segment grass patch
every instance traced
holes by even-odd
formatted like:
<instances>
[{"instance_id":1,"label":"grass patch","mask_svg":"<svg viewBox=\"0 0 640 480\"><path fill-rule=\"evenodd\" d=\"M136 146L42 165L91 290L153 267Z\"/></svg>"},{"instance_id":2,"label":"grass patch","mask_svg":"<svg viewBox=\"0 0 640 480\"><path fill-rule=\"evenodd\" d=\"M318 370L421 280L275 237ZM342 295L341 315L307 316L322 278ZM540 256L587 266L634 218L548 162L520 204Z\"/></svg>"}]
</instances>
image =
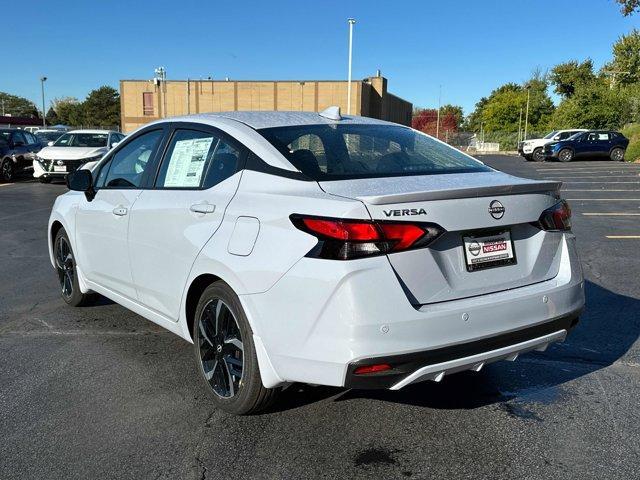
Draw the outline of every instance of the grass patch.
<instances>
[{"instance_id":1,"label":"grass patch","mask_svg":"<svg viewBox=\"0 0 640 480\"><path fill-rule=\"evenodd\" d=\"M636 123L637 124L630 124L625 127L622 132L630 141L629 145L626 151L625 160L629 162L632 162L636 160L640 160L640 124Z\"/></svg>"}]
</instances>

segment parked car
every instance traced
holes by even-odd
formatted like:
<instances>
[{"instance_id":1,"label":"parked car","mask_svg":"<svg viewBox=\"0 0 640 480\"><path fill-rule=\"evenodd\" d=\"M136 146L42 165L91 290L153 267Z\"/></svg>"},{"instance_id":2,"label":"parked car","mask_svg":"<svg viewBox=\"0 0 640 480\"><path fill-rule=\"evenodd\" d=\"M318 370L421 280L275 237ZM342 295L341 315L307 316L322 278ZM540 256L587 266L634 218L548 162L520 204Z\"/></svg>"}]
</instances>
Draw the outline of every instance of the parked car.
<instances>
[{"instance_id":1,"label":"parked car","mask_svg":"<svg viewBox=\"0 0 640 480\"><path fill-rule=\"evenodd\" d=\"M585 129L570 129L568 130L555 130L546 135L542 138L538 139L530 139L519 143L518 150L519 154L529 160L541 162L545 160L544 147L546 145L553 142L567 139L576 133L588 131Z\"/></svg>"},{"instance_id":2,"label":"parked car","mask_svg":"<svg viewBox=\"0 0 640 480\"><path fill-rule=\"evenodd\" d=\"M73 130L60 135L56 142L50 141L48 145L39 152L33 161L34 177L45 183L54 178L63 178L69 173L75 170L85 163L99 160L114 145L123 139L124 135L118 132L105 130Z\"/></svg>"},{"instance_id":3,"label":"parked car","mask_svg":"<svg viewBox=\"0 0 640 480\"><path fill-rule=\"evenodd\" d=\"M42 143L32 133L19 129L0 129L0 180L11 181L14 179L15 175L31 165L36 154L42 147Z\"/></svg>"},{"instance_id":4,"label":"parked car","mask_svg":"<svg viewBox=\"0 0 640 480\"><path fill-rule=\"evenodd\" d=\"M370 118L342 115L336 107L322 113L238 112L169 118L148 124L126 138L91 169L80 169L66 178L70 191L56 199L48 225L50 260L57 271L63 300L73 307L85 303L95 291L194 343L196 366L218 408L239 414L263 409L285 385L295 382L356 388L399 389L414 382L440 379L459 370L479 370L487 363L546 348L551 343L561 341L576 324L584 304L583 279L567 203L560 199L559 182L522 179L504 174L451 147L411 128Z\"/></svg>"},{"instance_id":5,"label":"parked car","mask_svg":"<svg viewBox=\"0 0 640 480\"><path fill-rule=\"evenodd\" d=\"M545 145L544 152L546 159L556 159L566 163L576 158L595 157L606 157L616 161L622 161L624 157L629 141L622 133L613 131L597 130L582 133L578 133L565 140L552 143Z\"/></svg>"},{"instance_id":6,"label":"parked car","mask_svg":"<svg viewBox=\"0 0 640 480\"><path fill-rule=\"evenodd\" d=\"M57 129L41 129L33 133L41 142L44 146L47 146L49 142L54 142L65 132Z\"/></svg>"}]
</instances>

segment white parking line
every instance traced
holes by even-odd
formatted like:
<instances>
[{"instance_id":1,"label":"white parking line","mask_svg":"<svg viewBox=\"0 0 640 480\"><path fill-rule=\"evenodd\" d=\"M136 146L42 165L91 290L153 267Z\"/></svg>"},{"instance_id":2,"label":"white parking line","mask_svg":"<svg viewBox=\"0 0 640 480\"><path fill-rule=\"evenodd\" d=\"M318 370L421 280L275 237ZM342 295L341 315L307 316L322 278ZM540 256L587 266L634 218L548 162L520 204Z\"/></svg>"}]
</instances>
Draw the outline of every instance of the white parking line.
<instances>
[{"instance_id":1,"label":"white parking line","mask_svg":"<svg viewBox=\"0 0 640 480\"><path fill-rule=\"evenodd\" d=\"M13 183L0 183L0 187L9 186L9 185L13 185Z\"/></svg>"},{"instance_id":2,"label":"white parking line","mask_svg":"<svg viewBox=\"0 0 640 480\"><path fill-rule=\"evenodd\" d=\"M618 212L614 213L596 212L591 212L587 213L582 213L582 215L587 216L640 216L640 213L632 213Z\"/></svg>"},{"instance_id":3,"label":"white parking line","mask_svg":"<svg viewBox=\"0 0 640 480\"><path fill-rule=\"evenodd\" d=\"M611 239L640 239L640 235L607 235L606 238Z\"/></svg>"}]
</instances>

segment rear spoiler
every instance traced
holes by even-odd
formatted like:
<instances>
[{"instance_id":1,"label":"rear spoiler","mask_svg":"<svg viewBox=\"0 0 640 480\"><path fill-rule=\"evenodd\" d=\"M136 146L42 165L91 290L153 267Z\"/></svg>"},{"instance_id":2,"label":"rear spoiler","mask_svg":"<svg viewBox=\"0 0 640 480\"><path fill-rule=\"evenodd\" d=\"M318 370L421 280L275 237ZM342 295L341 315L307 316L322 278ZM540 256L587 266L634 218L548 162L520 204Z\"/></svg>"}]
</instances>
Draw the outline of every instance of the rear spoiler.
<instances>
[{"instance_id":1,"label":"rear spoiler","mask_svg":"<svg viewBox=\"0 0 640 480\"><path fill-rule=\"evenodd\" d=\"M554 193L559 199L559 192L562 182L550 181L544 181L540 182L532 182L513 184L479 187L472 187L453 189L411 192L385 195L361 196L355 198L369 204L380 205L399 203L407 203L420 201L443 200L469 198L475 198L507 195L530 194L543 194Z\"/></svg>"}]
</instances>

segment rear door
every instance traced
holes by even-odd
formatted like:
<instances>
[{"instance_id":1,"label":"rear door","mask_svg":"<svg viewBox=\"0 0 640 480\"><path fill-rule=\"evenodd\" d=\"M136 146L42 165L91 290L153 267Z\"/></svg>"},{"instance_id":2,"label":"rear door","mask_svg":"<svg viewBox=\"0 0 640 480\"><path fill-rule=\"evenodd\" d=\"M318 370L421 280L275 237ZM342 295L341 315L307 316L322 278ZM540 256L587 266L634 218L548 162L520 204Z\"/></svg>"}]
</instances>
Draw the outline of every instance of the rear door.
<instances>
[{"instance_id":1,"label":"rear door","mask_svg":"<svg viewBox=\"0 0 640 480\"><path fill-rule=\"evenodd\" d=\"M163 128L157 127L143 131L113 153L100 168L95 183L97 191L94 200L88 201L84 197L80 200L76 217L76 247L79 265L88 280L118 294L133 300L137 300L137 293L132 278L127 243L131 209L141 192L147 178L153 169L154 161L164 134Z\"/></svg>"},{"instance_id":2,"label":"rear door","mask_svg":"<svg viewBox=\"0 0 640 480\"><path fill-rule=\"evenodd\" d=\"M200 125L176 124L157 173L153 188L144 190L133 207L129 232L129 247L133 276L141 303L167 318L177 321L182 293L192 265L199 252L220 226L227 206L236 192L241 177L240 166L245 158L245 149L233 140L218 130Z\"/></svg>"}]
</instances>

